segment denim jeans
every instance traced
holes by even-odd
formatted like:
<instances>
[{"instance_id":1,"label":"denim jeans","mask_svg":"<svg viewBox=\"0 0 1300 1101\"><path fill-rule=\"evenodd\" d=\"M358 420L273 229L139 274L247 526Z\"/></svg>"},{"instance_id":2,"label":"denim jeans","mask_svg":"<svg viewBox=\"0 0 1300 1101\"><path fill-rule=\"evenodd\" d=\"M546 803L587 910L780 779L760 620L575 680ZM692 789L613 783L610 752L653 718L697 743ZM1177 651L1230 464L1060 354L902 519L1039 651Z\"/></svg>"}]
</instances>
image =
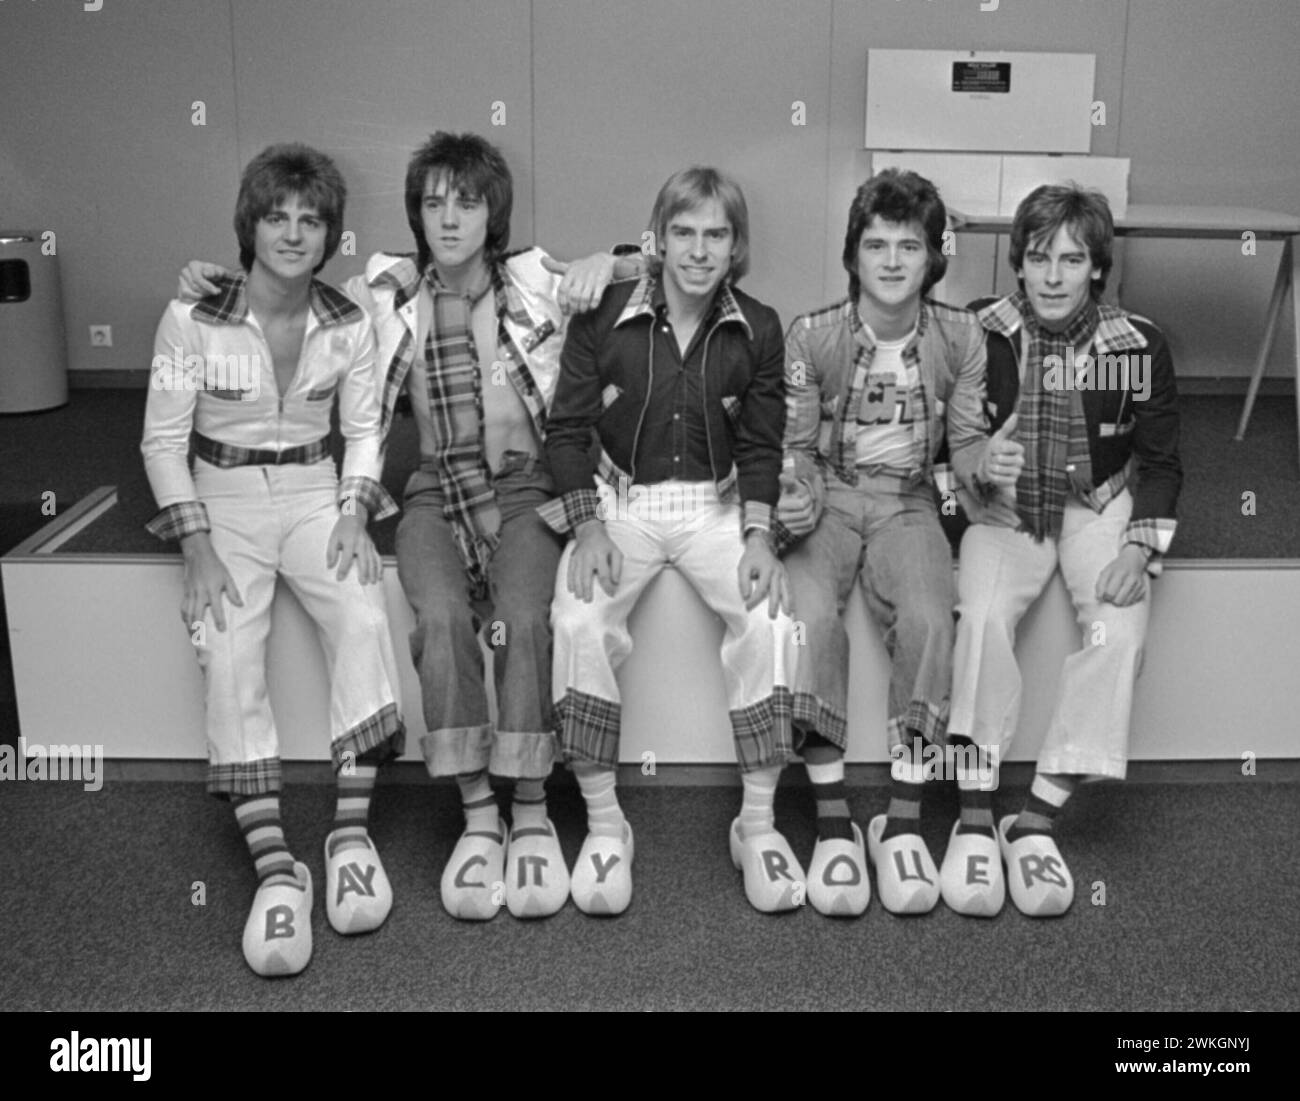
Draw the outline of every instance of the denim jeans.
<instances>
[{"instance_id":1,"label":"denim jeans","mask_svg":"<svg viewBox=\"0 0 1300 1101\"><path fill-rule=\"evenodd\" d=\"M399 578L417 619L409 643L419 678L427 733L421 747L430 775L443 776L488 769L492 774L510 778L543 778L549 775L557 752L552 719L550 601L563 542L538 517L535 508L553 497L553 484L542 460L509 450L493 480L501 521L499 545L489 565L489 606L472 603L468 579L443 510L445 500L436 462L426 458L408 480L396 541ZM490 721L479 629L492 650L498 716L495 729Z\"/></svg>"},{"instance_id":2,"label":"denim jeans","mask_svg":"<svg viewBox=\"0 0 1300 1101\"><path fill-rule=\"evenodd\" d=\"M785 556L796 624L803 624L804 640L795 678L794 720L804 730L814 730L843 750L847 745L846 714L849 651L842 617L855 581L862 585L869 609L881 630L892 664L888 706L890 747L906 739L909 729L940 745L945 740L951 676L955 599L951 552L940 525L933 490L929 485L910 486L903 477L863 468L855 488L828 471L825 506L816 528Z\"/></svg>"}]
</instances>

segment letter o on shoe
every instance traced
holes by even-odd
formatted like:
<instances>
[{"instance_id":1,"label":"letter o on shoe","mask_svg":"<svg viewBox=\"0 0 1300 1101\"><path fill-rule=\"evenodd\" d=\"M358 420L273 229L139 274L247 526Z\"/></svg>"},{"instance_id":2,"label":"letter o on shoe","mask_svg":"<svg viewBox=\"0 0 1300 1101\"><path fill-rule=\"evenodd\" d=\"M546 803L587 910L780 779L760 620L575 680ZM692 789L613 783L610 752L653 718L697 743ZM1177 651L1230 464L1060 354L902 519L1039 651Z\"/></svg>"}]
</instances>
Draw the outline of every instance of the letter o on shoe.
<instances>
[{"instance_id":1,"label":"letter o on shoe","mask_svg":"<svg viewBox=\"0 0 1300 1101\"><path fill-rule=\"evenodd\" d=\"M814 909L827 916L858 916L865 912L870 902L871 892L863 835L857 823L852 822L853 839L819 839L815 846L807 877L808 898Z\"/></svg>"},{"instance_id":2,"label":"letter o on shoe","mask_svg":"<svg viewBox=\"0 0 1300 1101\"><path fill-rule=\"evenodd\" d=\"M333 832L325 840L325 857L327 880L327 913L330 924L339 934L350 935L373 931L382 925L391 911L393 899L392 890L376 848L370 838L366 836L367 848L353 847L330 854Z\"/></svg>"},{"instance_id":3,"label":"letter o on shoe","mask_svg":"<svg viewBox=\"0 0 1300 1101\"><path fill-rule=\"evenodd\" d=\"M1008 842L1006 834L1017 819L1014 814L1003 818L999 824L999 842L1006 865L1012 901L1021 912L1030 917L1052 917L1064 914L1073 902L1074 881L1051 834L1026 834L1014 842Z\"/></svg>"},{"instance_id":4,"label":"letter o on shoe","mask_svg":"<svg viewBox=\"0 0 1300 1101\"><path fill-rule=\"evenodd\" d=\"M940 873L941 895L949 908L966 916L994 917L1001 911L1005 900L1005 881L998 841L988 835L974 833L959 834L960 821L954 823Z\"/></svg>"},{"instance_id":5,"label":"letter o on shoe","mask_svg":"<svg viewBox=\"0 0 1300 1101\"><path fill-rule=\"evenodd\" d=\"M298 975L310 962L313 946L311 920L313 900L312 881L309 869L301 862L295 862L294 869L297 884L280 883L264 884L256 892L243 934L243 952L247 963L254 972L265 977Z\"/></svg>"},{"instance_id":6,"label":"letter o on shoe","mask_svg":"<svg viewBox=\"0 0 1300 1101\"><path fill-rule=\"evenodd\" d=\"M632 893L631 865L633 860L634 844L631 824L625 821L623 838L588 834L573 868L570 891L576 907L586 914L611 916L623 913L630 904Z\"/></svg>"},{"instance_id":7,"label":"letter o on shoe","mask_svg":"<svg viewBox=\"0 0 1300 1101\"><path fill-rule=\"evenodd\" d=\"M893 914L924 914L932 910L940 899L938 872L923 838L917 833L900 834L888 840L881 840L887 821L886 815L877 815L869 822L867 834L868 851L877 874L877 886L882 905Z\"/></svg>"}]
</instances>

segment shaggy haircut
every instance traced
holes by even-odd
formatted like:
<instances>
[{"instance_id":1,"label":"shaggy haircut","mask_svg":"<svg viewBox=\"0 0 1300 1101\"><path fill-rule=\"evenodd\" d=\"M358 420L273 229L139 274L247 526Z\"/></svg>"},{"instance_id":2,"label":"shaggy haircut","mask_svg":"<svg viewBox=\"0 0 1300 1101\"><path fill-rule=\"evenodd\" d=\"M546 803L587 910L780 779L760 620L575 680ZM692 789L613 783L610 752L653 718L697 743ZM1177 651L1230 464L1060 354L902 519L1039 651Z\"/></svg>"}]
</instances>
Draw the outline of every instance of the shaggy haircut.
<instances>
[{"instance_id":1,"label":"shaggy haircut","mask_svg":"<svg viewBox=\"0 0 1300 1101\"><path fill-rule=\"evenodd\" d=\"M665 182L656 199L651 213L648 227L656 244L655 251L646 257L647 267L651 274L658 277L662 269L662 244L666 239L667 228L672 219L681 212L693 210L709 200L716 199L722 207L733 233L731 260L727 281L736 284L749 270L749 225L747 205L742 190L735 181L712 167L692 166L675 173Z\"/></svg>"},{"instance_id":2,"label":"shaggy haircut","mask_svg":"<svg viewBox=\"0 0 1300 1101\"><path fill-rule=\"evenodd\" d=\"M334 255L341 241L347 189L343 178L332 158L304 144L291 143L269 146L248 164L242 175L234 219L234 224L240 251L240 263L245 271L250 271L255 257L255 235L257 223L291 196L297 195L300 205L314 209L327 226L325 251L322 260L312 271L316 275Z\"/></svg>"},{"instance_id":3,"label":"shaggy haircut","mask_svg":"<svg viewBox=\"0 0 1300 1101\"><path fill-rule=\"evenodd\" d=\"M462 196L487 202L488 220L484 250L485 259L490 263L500 258L508 248L513 200L513 186L511 172L499 150L478 135L467 133L457 135L440 131L433 134L412 156L408 164L405 186L405 202L409 225L415 240L419 270L424 272L432 260L432 252L425 235L422 212L425 190L431 174L435 183L445 175L449 193L454 190Z\"/></svg>"},{"instance_id":4,"label":"shaggy haircut","mask_svg":"<svg viewBox=\"0 0 1300 1101\"><path fill-rule=\"evenodd\" d=\"M1064 185L1042 185L1025 197L1017 207L1011 229L1009 255L1010 264L1018 276L1023 267L1025 252L1033 250L1045 251L1061 226L1068 227L1069 232L1089 253L1093 269L1100 272L1100 278L1090 281L1090 292L1094 300L1100 300L1113 262L1114 223L1108 201L1102 193L1071 182Z\"/></svg>"},{"instance_id":5,"label":"shaggy haircut","mask_svg":"<svg viewBox=\"0 0 1300 1101\"><path fill-rule=\"evenodd\" d=\"M894 224L917 223L922 229L928 256L928 270L922 285L923 297L943 278L947 268L947 258L943 251L943 239L947 224L946 208L935 187L929 180L911 171L888 167L870 178L860 186L851 204L843 254L843 264L849 276L849 295L855 302L860 294L857 259L862 235L875 217Z\"/></svg>"}]
</instances>

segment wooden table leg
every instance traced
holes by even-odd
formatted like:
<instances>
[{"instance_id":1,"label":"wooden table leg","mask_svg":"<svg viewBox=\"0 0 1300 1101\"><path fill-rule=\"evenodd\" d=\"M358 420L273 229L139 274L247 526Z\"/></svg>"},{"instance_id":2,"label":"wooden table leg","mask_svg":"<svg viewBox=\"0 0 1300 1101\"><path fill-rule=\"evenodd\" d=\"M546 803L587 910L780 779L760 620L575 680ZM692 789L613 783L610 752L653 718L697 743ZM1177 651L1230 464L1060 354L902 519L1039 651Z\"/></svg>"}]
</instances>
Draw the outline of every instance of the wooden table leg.
<instances>
[{"instance_id":1,"label":"wooden table leg","mask_svg":"<svg viewBox=\"0 0 1300 1101\"><path fill-rule=\"evenodd\" d=\"M1253 369L1247 395L1234 440L1241 441L1244 437L1262 379L1272 348L1281 309L1289 282L1294 293L1296 288L1293 275L1294 253L1292 238L1288 237L1284 241L1276 279L1267 313L1263 341ZM1300 377L1300 359L1297 360L1297 372ZM1300 357L1300 349L1296 351Z\"/></svg>"}]
</instances>

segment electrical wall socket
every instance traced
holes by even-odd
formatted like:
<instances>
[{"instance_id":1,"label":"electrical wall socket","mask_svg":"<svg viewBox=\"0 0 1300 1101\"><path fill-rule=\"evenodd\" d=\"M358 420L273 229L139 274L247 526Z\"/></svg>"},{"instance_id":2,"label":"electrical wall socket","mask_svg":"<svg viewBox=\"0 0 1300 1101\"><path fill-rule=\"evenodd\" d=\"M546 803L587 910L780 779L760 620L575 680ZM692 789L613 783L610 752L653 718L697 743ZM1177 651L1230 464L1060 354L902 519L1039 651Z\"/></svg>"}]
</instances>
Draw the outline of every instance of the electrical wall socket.
<instances>
[{"instance_id":1,"label":"electrical wall socket","mask_svg":"<svg viewBox=\"0 0 1300 1101\"><path fill-rule=\"evenodd\" d=\"M111 325L90 325L90 337L91 345L95 347L111 347L113 343Z\"/></svg>"}]
</instances>

